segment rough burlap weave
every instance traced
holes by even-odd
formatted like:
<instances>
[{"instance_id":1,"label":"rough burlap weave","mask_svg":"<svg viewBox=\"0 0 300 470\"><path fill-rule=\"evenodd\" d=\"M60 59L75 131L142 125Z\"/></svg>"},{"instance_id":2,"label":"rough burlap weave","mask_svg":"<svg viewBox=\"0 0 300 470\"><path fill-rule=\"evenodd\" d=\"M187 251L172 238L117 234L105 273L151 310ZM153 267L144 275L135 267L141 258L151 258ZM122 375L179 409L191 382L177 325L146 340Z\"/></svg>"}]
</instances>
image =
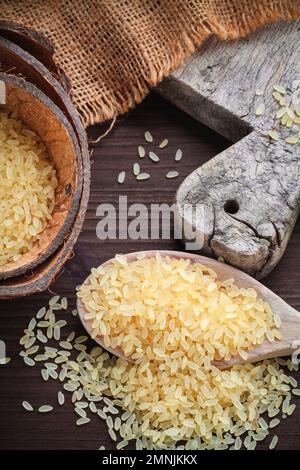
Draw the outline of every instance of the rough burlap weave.
<instances>
[{"instance_id":1,"label":"rough burlap weave","mask_svg":"<svg viewBox=\"0 0 300 470\"><path fill-rule=\"evenodd\" d=\"M143 99L148 90L182 63L208 35L214 34L223 39L233 39L244 36L269 21L281 19L291 19L300 15L300 0L44 0L0 0L0 16L26 25L42 32L53 42L56 48L56 60L65 71L72 83L72 98L82 117L85 126L108 119L125 112Z\"/></svg>"}]
</instances>

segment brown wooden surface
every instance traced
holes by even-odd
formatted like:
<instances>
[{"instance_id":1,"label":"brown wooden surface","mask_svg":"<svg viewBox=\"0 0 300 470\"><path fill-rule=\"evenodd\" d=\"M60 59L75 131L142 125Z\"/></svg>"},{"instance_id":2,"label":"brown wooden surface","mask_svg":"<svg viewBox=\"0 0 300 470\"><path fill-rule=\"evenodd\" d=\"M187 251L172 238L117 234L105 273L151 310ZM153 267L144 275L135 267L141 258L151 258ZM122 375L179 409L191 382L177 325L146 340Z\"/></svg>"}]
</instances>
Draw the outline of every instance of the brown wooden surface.
<instances>
[{"instance_id":1,"label":"brown wooden surface","mask_svg":"<svg viewBox=\"0 0 300 470\"><path fill-rule=\"evenodd\" d=\"M96 216L96 208L102 202L117 204L119 195L128 195L128 203L141 202L149 204L153 202L171 202L180 181L195 168L229 145L227 141L198 123L157 96L151 95L135 111L120 120L109 136L96 146L93 154L91 198L83 231L76 246L74 256L65 266L64 270L52 288L53 292L66 295L75 304L75 287L85 279L91 267L99 264L118 253L147 249L182 249L181 243L171 240L129 240L99 241L96 236L96 226L100 218ZM31 317L48 301L52 294L48 292L15 301L0 301L0 339L7 343L7 356L12 357L12 363L0 367L0 449L96 449L103 443L109 448L115 448L106 432L106 426L95 415L88 425L80 427L75 426L76 416L67 393L66 405L58 407L56 397L61 385L54 381L44 383L41 378L39 365L33 368L25 366L18 354L20 350L18 340ZM275 270L263 282L292 306L300 310L300 254L297 246L300 242L300 223L298 222L285 255ZM279 437L278 449L300 449L300 406L291 417L282 422L276 433ZM152 132L155 140L154 144L147 144L147 148L155 150L159 142L167 136L170 145L159 153L162 162L155 164L145 157L142 161L137 156L137 146L143 143L143 133L148 129ZM55 411L47 415L26 412L21 406L22 400L29 400L33 405L50 404L55 405ZM144 170L151 173L151 180L137 183L131 173L132 163L140 161ZM166 180L164 174L175 167L174 154L179 146L183 151L183 160L175 165L180 169L180 179ZM78 334L84 332L78 320L69 314L60 314L68 320L67 333L74 329ZM124 169L130 175L122 186L116 183L118 172ZM89 137L96 138L103 130L98 125L89 130ZM258 448L267 448L269 439Z\"/></svg>"}]
</instances>

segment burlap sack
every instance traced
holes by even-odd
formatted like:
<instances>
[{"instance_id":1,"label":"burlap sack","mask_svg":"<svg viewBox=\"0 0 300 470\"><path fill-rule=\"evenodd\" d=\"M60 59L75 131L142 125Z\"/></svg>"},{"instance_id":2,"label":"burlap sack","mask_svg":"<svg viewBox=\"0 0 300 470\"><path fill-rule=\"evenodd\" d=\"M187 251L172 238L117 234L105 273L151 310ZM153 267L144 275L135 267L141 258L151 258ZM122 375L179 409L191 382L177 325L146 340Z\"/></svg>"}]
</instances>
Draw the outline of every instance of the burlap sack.
<instances>
[{"instance_id":1,"label":"burlap sack","mask_svg":"<svg viewBox=\"0 0 300 470\"><path fill-rule=\"evenodd\" d=\"M150 87L155 85L183 62L208 35L215 34L222 39L231 39L244 36L270 20L291 19L300 15L300 0L44 0L0 0L0 14L2 18L16 21L43 32L52 40L56 48L56 60L65 71L72 83L72 97L85 126L108 119L125 112L143 99Z\"/></svg>"}]
</instances>

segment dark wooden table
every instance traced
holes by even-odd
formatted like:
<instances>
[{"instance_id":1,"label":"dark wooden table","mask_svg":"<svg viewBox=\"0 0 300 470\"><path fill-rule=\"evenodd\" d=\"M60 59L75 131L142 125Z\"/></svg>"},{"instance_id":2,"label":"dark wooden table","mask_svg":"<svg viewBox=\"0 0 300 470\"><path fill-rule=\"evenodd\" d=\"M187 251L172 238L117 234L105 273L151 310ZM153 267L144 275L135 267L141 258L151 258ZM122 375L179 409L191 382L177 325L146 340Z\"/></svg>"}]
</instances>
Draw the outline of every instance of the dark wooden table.
<instances>
[{"instance_id":1,"label":"dark wooden table","mask_svg":"<svg viewBox=\"0 0 300 470\"><path fill-rule=\"evenodd\" d=\"M194 169L228 146L229 142L195 121L157 96L152 93L138 108L119 121L111 133L95 147L93 154L91 196L84 227L75 249L74 257L67 262L62 273L52 287L52 292L67 295L71 305L75 305L75 287L83 281L93 266L98 265L118 253L149 249L183 249L180 243L173 240L99 240L96 236L96 226L101 218L96 216L97 206L102 203L118 204L119 195L128 195L128 203L171 203L179 182ZM40 375L40 367L26 367L19 355L20 348L18 341L29 321L39 308L43 306L53 294L47 292L30 297L12 301L0 301L0 339L7 344L7 355L13 358L11 363L0 368L0 449L97 449L103 443L109 448L115 448L106 432L106 426L95 416L89 425L77 428L75 424L76 417L69 399L62 408L57 405L57 395L60 385L54 381L43 382ZM300 255L299 251L300 237L300 223L298 222L288 248L282 261L264 283L296 309L300 310ZM292 416L281 423L276 432L279 436L278 449L300 449L300 407ZM155 164L148 159L140 160L137 156L137 146L144 143L144 130L151 130L155 140L151 146L154 150L163 138L169 138L169 146L160 152L162 162ZM47 403L55 405L55 411L46 415L26 412L21 406L22 400L28 400L36 406ZM181 176L173 180L167 180L164 176L167 171L174 169L174 153L179 146L183 151L183 159L178 166ZM132 174L132 164L138 160L144 170L151 173L151 180L138 183ZM75 330L78 334L84 332L78 318L66 313L68 322L67 331ZM117 175L122 170L126 170L129 176L123 185L117 185ZM98 125L88 131L89 138L95 138L103 131ZM267 449L269 440L258 447Z\"/></svg>"}]
</instances>

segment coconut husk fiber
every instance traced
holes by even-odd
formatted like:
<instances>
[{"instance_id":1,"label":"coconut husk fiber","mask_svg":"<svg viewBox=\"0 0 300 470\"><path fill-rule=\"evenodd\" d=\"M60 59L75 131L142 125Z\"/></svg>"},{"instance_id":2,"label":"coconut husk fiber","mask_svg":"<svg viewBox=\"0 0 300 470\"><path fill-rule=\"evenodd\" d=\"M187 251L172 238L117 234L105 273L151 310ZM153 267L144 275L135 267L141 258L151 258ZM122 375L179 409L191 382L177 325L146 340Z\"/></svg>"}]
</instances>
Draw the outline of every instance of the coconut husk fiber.
<instances>
[{"instance_id":1,"label":"coconut husk fiber","mask_svg":"<svg viewBox=\"0 0 300 470\"><path fill-rule=\"evenodd\" d=\"M0 0L0 16L4 19L16 21L43 33L53 42L55 49L55 59L71 81L73 101L79 112L85 126L107 120L127 111L143 99L150 87L154 86L183 62L209 35L214 34L223 40L243 37L269 21L284 19L292 19L300 16L300 0L75 0Z\"/></svg>"}]
</instances>

